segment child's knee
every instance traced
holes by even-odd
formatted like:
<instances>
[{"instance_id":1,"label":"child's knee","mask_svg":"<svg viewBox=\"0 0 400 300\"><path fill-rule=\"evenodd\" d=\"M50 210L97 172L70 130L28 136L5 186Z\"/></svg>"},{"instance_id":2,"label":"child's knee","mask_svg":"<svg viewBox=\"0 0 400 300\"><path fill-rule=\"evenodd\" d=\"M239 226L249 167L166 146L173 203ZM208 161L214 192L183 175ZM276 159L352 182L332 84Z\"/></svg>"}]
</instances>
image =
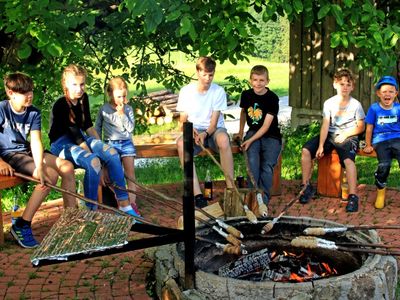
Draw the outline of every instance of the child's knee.
<instances>
[{"instance_id":1,"label":"child's knee","mask_svg":"<svg viewBox=\"0 0 400 300\"><path fill-rule=\"evenodd\" d=\"M103 151L106 152L107 152L113 156L118 154L118 153L115 148L112 147L106 144L104 144L103 147Z\"/></svg>"},{"instance_id":2,"label":"child's knee","mask_svg":"<svg viewBox=\"0 0 400 300\"><path fill-rule=\"evenodd\" d=\"M92 169L97 173L95 174L99 174L101 170L101 163L99 159L100 158L94 157L93 157L90 162L90 165Z\"/></svg>"},{"instance_id":3,"label":"child's knee","mask_svg":"<svg viewBox=\"0 0 400 300\"><path fill-rule=\"evenodd\" d=\"M65 175L74 175L74 166L70 161L64 160L63 160L60 165L59 169L62 176Z\"/></svg>"},{"instance_id":4,"label":"child's knee","mask_svg":"<svg viewBox=\"0 0 400 300\"><path fill-rule=\"evenodd\" d=\"M302 158L311 157L311 155L310 151L306 148L302 148Z\"/></svg>"}]
</instances>

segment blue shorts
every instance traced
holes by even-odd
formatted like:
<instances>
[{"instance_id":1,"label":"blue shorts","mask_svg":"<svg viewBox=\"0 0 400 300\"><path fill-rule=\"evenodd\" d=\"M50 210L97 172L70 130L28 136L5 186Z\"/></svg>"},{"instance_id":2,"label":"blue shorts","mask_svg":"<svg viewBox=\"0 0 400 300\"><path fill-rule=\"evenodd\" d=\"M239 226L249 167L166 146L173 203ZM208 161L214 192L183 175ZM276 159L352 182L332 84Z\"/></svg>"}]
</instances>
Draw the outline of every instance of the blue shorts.
<instances>
[{"instance_id":1,"label":"blue shorts","mask_svg":"<svg viewBox=\"0 0 400 300\"><path fill-rule=\"evenodd\" d=\"M216 129L216 131L207 138L204 141L204 147L207 148L211 148L214 152L219 153L219 150L215 139L217 134L222 133L224 133L229 136L227 132L226 128L220 127ZM194 155L195 155L199 154L202 150L201 146L198 145L194 143ZM198 130L198 132L199 134L203 132L205 132L205 130Z\"/></svg>"},{"instance_id":2,"label":"blue shorts","mask_svg":"<svg viewBox=\"0 0 400 300\"><path fill-rule=\"evenodd\" d=\"M106 140L105 142L109 145L116 149L119 154L121 158L126 157L136 157L136 149L132 142L133 141L129 139L125 140Z\"/></svg>"}]
</instances>

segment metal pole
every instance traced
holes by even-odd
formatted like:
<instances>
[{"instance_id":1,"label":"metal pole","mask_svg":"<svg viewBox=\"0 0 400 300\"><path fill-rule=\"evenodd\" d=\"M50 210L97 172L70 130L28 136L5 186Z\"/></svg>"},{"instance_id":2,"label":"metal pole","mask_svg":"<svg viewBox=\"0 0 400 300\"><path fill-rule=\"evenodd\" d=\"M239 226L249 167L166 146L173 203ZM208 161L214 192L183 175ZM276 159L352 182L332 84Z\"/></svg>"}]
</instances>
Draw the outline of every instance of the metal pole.
<instances>
[{"instance_id":1,"label":"metal pole","mask_svg":"<svg viewBox=\"0 0 400 300\"><path fill-rule=\"evenodd\" d=\"M183 126L183 134L184 166L184 183L183 206L184 228L185 260L185 289L193 289L194 287L195 274L194 261L195 234L194 207L193 182L193 125L189 122L185 122Z\"/></svg>"}]
</instances>

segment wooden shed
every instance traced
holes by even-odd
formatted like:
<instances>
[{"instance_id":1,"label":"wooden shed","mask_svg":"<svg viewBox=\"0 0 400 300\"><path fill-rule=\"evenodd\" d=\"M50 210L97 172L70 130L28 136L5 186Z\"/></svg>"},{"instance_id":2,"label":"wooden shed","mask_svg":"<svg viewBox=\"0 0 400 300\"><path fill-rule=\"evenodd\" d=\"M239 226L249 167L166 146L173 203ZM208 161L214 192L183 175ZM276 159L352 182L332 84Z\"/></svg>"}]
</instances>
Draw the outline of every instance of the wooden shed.
<instances>
[{"instance_id":1,"label":"wooden shed","mask_svg":"<svg viewBox=\"0 0 400 300\"><path fill-rule=\"evenodd\" d=\"M353 71L356 76L356 84L352 96L361 102L366 113L370 105L375 99L372 74L366 70L358 71L355 65L354 61L356 54L356 49L352 48L345 49L340 47L333 49L330 46L330 35L334 28L335 20L327 18L323 23L314 25L311 27L304 27L304 19L299 19L290 25L290 64L289 97L289 104L292 108L291 119L292 127L296 127L299 125L308 124L313 120L321 120L322 115L321 113L324 101L332 96L336 94L333 85L333 76L337 68L346 67Z\"/></svg>"}]
</instances>

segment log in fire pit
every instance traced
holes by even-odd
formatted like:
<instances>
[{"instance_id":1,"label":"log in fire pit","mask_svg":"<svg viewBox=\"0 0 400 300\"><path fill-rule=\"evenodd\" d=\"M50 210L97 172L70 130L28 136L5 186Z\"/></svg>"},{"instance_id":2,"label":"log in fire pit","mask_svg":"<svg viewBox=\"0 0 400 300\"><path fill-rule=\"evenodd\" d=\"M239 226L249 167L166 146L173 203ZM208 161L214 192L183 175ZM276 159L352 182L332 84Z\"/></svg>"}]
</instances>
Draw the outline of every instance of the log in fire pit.
<instances>
[{"instance_id":1,"label":"log in fire pit","mask_svg":"<svg viewBox=\"0 0 400 300\"><path fill-rule=\"evenodd\" d=\"M395 299L395 288L397 284L397 262L393 256L384 256L352 251L341 251L333 249L309 248L298 248L291 245L293 239L303 234L303 230L308 227L336 227L342 225L334 222L310 218L283 217L267 235L261 235L261 230L265 223L253 224L242 218L232 218L228 222L244 234L242 241L248 254L239 256L230 254L225 254L213 244L204 240L225 243L215 231L208 227L197 227L196 235L203 239L196 242L195 264L197 268L195 290L181 292L184 280L184 271L183 244L164 246L157 249L155 253L155 270L157 293L161 298L163 293L173 293L177 297L205 299L363 299ZM351 243L355 244L379 243L380 239L375 230L367 231L351 231L343 233L332 233L322 237L339 244Z\"/></svg>"}]
</instances>

